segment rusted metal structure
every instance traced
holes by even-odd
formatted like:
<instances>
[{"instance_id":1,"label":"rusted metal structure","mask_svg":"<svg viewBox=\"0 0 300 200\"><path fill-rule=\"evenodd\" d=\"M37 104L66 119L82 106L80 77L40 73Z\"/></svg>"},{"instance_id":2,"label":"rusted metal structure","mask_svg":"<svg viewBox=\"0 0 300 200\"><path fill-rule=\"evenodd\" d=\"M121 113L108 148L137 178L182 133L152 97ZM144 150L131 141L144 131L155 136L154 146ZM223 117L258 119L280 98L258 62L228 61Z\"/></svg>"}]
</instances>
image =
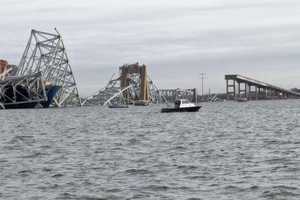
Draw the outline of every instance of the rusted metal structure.
<instances>
[{"instance_id":1,"label":"rusted metal structure","mask_svg":"<svg viewBox=\"0 0 300 200\"><path fill-rule=\"evenodd\" d=\"M8 62L5 60L0 60L0 80L2 80L6 79L8 72Z\"/></svg>"},{"instance_id":2,"label":"rusted metal structure","mask_svg":"<svg viewBox=\"0 0 300 200\"><path fill-rule=\"evenodd\" d=\"M248 100L271 99L277 99L296 98L300 98L300 93L295 92L290 90L288 90L260 81L244 76L236 74L228 74L230 75L225 75L226 85L226 89L227 99L230 100L238 100L241 98Z\"/></svg>"},{"instance_id":3,"label":"rusted metal structure","mask_svg":"<svg viewBox=\"0 0 300 200\"><path fill-rule=\"evenodd\" d=\"M53 105L58 107L67 106L81 105L81 101L74 76L69 61L63 41L61 36L55 28L56 33L48 33L36 30L32 30L26 47L20 62L18 66L17 76L29 76L33 75L37 73L41 73L42 78L46 83L60 88L56 94L54 98Z\"/></svg>"},{"instance_id":4,"label":"rusted metal structure","mask_svg":"<svg viewBox=\"0 0 300 200\"><path fill-rule=\"evenodd\" d=\"M127 87L131 85L134 91L130 90L127 90L123 91L123 97L131 102L138 102L144 104L148 104L151 100L150 93L149 82L147 78L147 69L146 65L140 65L137 63L129 65L124 65L119 68L120 74L120 89L122 90Z\"/></svg>"},{"instance_id":5,"label":"rusted metal structure","mask_svg":"<svg viewBox=\"0 0 300 200\"><path fill-rule=\"evenodd\" d=\"M104 89L102 89L95 95L89 97L82 103L86 105L92 104L96 105L117 104L124 104L147 105L150 103L157 103L161 101L160 94L158 88L154 85L153 81L149 77L146 65L141 65L138 63L133 64L126 64L119 67L119 73L112 76L112 77Z\"/></svg>"},{"instance_id":6,"label":"rusted metal structure","mask_svg":"<svg viewBox=\"0 0 300 200\"><path fill-rule=\"evenodd\" d=\"M15 76L16 70L17 72L17 67L16 65L12 65L10 64L5 60L0 59L0 81L2 81L6 79L7 77L11 76Z\"/></svg>"}]
</instances>

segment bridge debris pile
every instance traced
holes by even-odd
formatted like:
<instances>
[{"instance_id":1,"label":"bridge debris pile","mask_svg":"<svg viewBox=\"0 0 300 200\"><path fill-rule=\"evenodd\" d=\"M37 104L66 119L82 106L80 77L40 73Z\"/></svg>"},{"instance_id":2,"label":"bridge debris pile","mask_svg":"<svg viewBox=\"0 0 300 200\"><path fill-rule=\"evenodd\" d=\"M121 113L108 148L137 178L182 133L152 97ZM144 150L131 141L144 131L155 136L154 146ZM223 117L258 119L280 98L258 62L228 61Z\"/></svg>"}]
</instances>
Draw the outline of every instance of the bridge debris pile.
<instances>
[{"instance_id":1,"label":"bridge debris pile","mask_svg":"<svg viewBox=\"0 0 300 200\"><path fill-rule=\"evenodd\" d=\"M32 30L26 47L20 62L18 66L10 65L4 60L0 60L0 103L2 108L15 108L44 107L53 106L58 107L80 105L81 101L79 96L77 87L61 35L56 30L56 33L48 33L35 30Z\"/></svg>"},{"instance_id":2,"label":"bridge debris pile","mask_svg":"<svg viewBox=\"0 0 300 200\"><path fill-rule=\"evenodd\" d=\"M97 105L116 104L126 104L143 105L147 105L150 103L156 103L161 101L161 96L160 96L158 88L154 85L147 72L147 65L141 65L138 63L134 64L126 64L120 67L119 68L119 72L117 75L113 76L104 89L100 90L97 94L90 97L84 102L88 105L91 104Z\"/></svg>"}]
</instances>

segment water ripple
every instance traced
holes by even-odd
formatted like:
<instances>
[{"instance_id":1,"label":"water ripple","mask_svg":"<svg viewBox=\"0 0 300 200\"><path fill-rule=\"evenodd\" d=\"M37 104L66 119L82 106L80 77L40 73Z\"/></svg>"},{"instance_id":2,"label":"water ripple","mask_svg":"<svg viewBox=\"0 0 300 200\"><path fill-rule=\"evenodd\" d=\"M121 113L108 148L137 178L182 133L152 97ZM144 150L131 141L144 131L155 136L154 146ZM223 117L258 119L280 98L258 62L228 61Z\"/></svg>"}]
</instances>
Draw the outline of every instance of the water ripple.
<instances>
[{"instance_id":1,"label":"water ripple","mask_svg":"<svg viewBox=\"0 0 300 200\"><path fill-rule=\"evenodd\" d=\"M296 200L300 199L300 156L300 103L297 99L287 101L272 101L250 102L244 104L226 103L204 104L200 113L178 113L163 115L159 113L160 106L154 106L150 108L134 107L128 109L114 110L98 107L54 109L0 111L0 119L2 123L0 138L0 199L58 199L91 200L158 199L207 200L220 199L225 200L242 199L283 199Z\"/></svg>"}]
</instances>

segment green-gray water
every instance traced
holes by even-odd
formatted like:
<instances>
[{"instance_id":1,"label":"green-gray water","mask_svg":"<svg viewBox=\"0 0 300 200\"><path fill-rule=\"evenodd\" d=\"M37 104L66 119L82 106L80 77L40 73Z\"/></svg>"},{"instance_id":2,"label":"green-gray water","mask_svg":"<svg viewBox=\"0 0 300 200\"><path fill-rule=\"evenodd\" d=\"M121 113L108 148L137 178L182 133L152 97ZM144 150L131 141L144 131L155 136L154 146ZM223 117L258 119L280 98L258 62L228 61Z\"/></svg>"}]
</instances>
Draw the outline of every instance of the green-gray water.
<instances>
[{"instance_id":1,"label":"green-gray water","mask_svg":"<svg viewBox=\"0 0 300 200\"><path fill-rule=\"evenodd\" d=\"M24 200L43 199L81 199L85 200L104 199L178 199L182 200L247 199L286 199L293 200L300 199L300 100L285 100L283 101L264 101L241 103L228 102L224 103L204 104L199 113L183 113L161 114L159 106L143 107L132 107L128 109L111 109L99 107L88 107L69 109L13 110L0 110L1 125L0 144L0 199L20 199Z\"/></svg>"}]
</instances>

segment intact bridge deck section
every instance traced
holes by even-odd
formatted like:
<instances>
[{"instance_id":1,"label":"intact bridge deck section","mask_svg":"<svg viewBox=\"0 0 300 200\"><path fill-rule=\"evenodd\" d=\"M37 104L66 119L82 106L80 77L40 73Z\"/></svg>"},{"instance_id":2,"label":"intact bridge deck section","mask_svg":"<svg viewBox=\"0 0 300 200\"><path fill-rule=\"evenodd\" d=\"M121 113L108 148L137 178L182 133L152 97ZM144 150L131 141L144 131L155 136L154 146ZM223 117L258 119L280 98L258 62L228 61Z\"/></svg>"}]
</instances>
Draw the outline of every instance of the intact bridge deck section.
<instances>
[{"instance_id":1,"label":"intact bridge deck section","mask_svg":"<svg viewBox=\"0 0 300 200\"><path fill-rule=\"evenodd\" d=\"M227 99L232 100L236 100L240 98L244 98L248 100L272 99L279 99L296 98L300 98L300 93L299 93L279 87L260 81L244 76L237 74L228 74L230 75L225 75L226 85L226 89Z\"/></svg>"}]
</instances>

